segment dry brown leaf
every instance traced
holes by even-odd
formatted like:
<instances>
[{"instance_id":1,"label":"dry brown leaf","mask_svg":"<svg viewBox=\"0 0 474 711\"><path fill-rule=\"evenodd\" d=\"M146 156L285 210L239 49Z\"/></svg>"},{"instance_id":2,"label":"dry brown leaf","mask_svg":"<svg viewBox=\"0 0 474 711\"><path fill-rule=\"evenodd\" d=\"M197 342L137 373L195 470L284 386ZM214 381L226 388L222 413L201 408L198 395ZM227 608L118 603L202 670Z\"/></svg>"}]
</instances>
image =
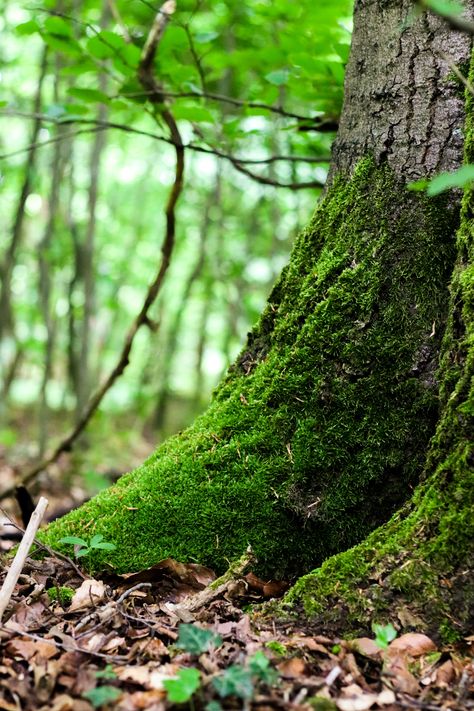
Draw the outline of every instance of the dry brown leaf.
<instances>
[{"instance_id":1,"label":"dry brown leaf","mask_svg":"<svg viewBox=\"0 0 474 711\"><path fill-rule=\"evenodd\" d=\"M455 668L452 660L447 660L437 669L434 675L434 682L438 688L447 688L454 680L456 676Z\"/></svg>"},{"instance_id":2,"label":"dry brown leaf","mask_svg":"<svg viewBox=\"0 0 474 711\"><path fill-rule=\"evenodd\" d=\"M385 671L390 677L390 683L395 689L413 696L418 694L419 690L419 686L418 682L412 673L409 671L407 666L408 662L407 656L403 655L390 657L385 666Z\"/></svg>"},{"instance_id":3,"label":"dry brown leaf","mask_svg":"<svg viewBox=\"0 0 474 711\"><path fill-rule=\"evenodd\" d=\"M301 676L305 674L306 666L304 660L300 658L295 657L284 661L277 665L277 669L284 678L296 678Z\"/></svg>"},{"instance_id":4,"label":"dry brown leaf","mask_svg":"<svg viewBox=\"0 0 474 711\"><path fill-rule=\"evenodd\" d=\"M20 639L12 639L7 645L7 649L9 653L15 656L19 656L28 661L39 655L44 659L49 659L58 654L58 649L52 642L43 641Z\"/></svg>"},{"instance_id":5,"label":"dry brown leaf","mask_svg":"<svg viewBox=\"0 0 474 711\"><path fill-rule=\"evenodd\" d=\"M389 657L393 655L397 656L404 654L414 657L421 656L430 652L436 651L436 644L427 636L420 633L407 633L391 642L386 652Z\"/></svg>"},{"instance_id":6,"label":"dry brown leaf","mask_svg":"<svg viewBox=\"0 0 474 711\"><path fill-rule=\"evenodd\" d=\"M117 707L120 711L133 711L137 710L156 711L164 711L165 707L163 700L163 691L150 690L148 691L138 691L130 694L126 694L120 701Z\"/></svg>"},{"instance_id":7,"label":"dry brown leaf","mask_svg":"<svg viewBox=\"0 0 474 711\"><path fill-rule=\"evenodd\" d=\"M354 694L344 698L340 698L335 701L337 708L341 711L366 711L372 707L377 700L377 694L367 694L361 693L359 694Z\"/></svg>"},{"instance_id":8,"label":"dry brown leaf","mask_svg":"<svg viewBox=\"0 0 474 711\"><path fill-rule=\"evenodd\" d=\"M94 607L105 598L105 586L103 582L92 579L86 579L76 591L72 599L70 607L68 609L68 613L70 613L90 607Z\"/></svg>"},{"instance_id":9,"label":"dry brown leaf","mask_svg":"<svg viewBox=\"0 0 474 711\"><path fill-rule=\"evenodd\" d=\"M141 665L113 668L119 680L132 682L150 689L159 690L163 690L163 681L175 678L180 669L179 665L173 664L162 665L158 668L154 668L146 665Z\"/></svg>"},{"instance_id":10,"label":"dry brown leaf","mask_svg":"<svg viewBox=\"0 0 474 711\"><path fill-rule=\"evenodd\" d=\"M346 642L346 646L351 650L358 653L363 656L373 659L381 658L381 648L376 644L374 640L367 637L363 637L361 638L357 638Z\"/></svg>"}]
</instances>

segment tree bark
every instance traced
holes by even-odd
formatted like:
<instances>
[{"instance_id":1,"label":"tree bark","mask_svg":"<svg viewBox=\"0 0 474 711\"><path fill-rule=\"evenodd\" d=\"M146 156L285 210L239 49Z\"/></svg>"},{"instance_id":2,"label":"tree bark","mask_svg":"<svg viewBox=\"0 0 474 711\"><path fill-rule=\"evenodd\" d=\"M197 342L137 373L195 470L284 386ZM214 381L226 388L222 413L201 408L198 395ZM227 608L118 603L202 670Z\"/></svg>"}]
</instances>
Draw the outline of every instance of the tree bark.
<instances>
[{"instance_id":1,"label":"tree bark","mask_svg":"<svg viewBox=\"0 0 474 711\"><path fill-rule=\"evenodd\" d=\"M448 284L456 253L455 233L459 223L459 196L432 199L406 190L406 182L462 163L463 100L440 51L444 46L457 62L469 60L470 41L432 18L423 16L407 24L412 3L405 1L356 2L353 50L347 73L346 97L328 191L308 227L298 238L289 263L274 288L266 308L245 347L216 392L209 410L183 433L167 441L143 466L47 530L46 539L55 546L63 535L100 532L118 548L107 560L121 570L139 569L169 555L182 560L193 557L221 571L251 543L263 574L292 575L313 568L335 552L346 551L297 584L287 601L309 615L321 615L326 607L347 611L348 625L367 624L367 610L377 602L388 605L389 595L360 596L356 587L383 580L391 556L402 569L392 570L391 595L423 560L441 562L434 577L421 575L439 592L440 572L457 546L457 561L472 559L472 474L468 480L466 465L472 466L472 392L472 355L466 345L473 323L464 312L472 302L472 240L467 223L463 227L444 362L444 410L424 481L417 487L439 414L437 358L448 312ZM416 486L414 502L352 552L347 550L384 522L406 501ZM333 591L336 579L347 598ZM105 560L98 555L93 564L101 568ZM358 567L352 564L354 555L364 558ZM466 609L467 592L459 608Z\"/></svg>"}]
</instances>

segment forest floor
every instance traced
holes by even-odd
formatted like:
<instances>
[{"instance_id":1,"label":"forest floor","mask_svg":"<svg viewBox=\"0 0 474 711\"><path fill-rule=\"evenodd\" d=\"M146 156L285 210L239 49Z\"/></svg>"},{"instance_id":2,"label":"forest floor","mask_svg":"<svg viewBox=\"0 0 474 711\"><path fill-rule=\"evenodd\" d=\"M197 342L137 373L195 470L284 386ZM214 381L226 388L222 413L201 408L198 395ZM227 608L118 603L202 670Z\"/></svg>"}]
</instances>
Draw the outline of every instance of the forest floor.
<instances>
[{"instance_id":1,"label":"forest floor","mask_svg":"<svg viewBox=\"0 0 474 711\"><path fill-rule=\"evenodd\" d=\"M44 559L28 558L0 627L0 711L87 711L101 709L166 711L172 707L197 711L293 709L304 711L363 711L367 709L439 711L463 711L474 708L474 634L454 644L440 646L413 627L413 632L397 636L395 627L383 627L370 636L348 640L328 636L323 629L303 628L294 622L276 623L258 613L263 602L286 591L285 583L261 580L247 569L214 587L215 573L202 566L166 560L146 570L120 576L111 572L95 578L87 572L87 556L72 560L47 550ZM65 477L53 475L46 487L54 512L78 504L86 492L79 486L67 491L60 483ZM6 550L13 544L7 533L21 535L13 504L2 513L1 532L0 585L11 562ZM14 473L0 457L0 476L5 486Z\"/></svg>"}]
</instances>

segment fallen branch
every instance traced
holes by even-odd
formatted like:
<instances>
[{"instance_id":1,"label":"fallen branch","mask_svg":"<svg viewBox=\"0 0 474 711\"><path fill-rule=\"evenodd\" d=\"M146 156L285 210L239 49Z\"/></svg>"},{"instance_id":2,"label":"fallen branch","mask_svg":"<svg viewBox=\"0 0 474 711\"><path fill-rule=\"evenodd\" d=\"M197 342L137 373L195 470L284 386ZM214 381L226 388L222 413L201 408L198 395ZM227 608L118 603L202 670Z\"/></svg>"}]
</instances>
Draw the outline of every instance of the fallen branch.
<instances>
[{"instance_id":1,"label":"fallen branch","mask_svg":"<svg viewBox=\"0 0 474 711\"><path fill-rule=\"evenodd\" d=\"M34 512L31 517L22 540L2 586L0 593L0 622L11 598L14 589L22 570L30 549L34 542L36 534L48 505L48 499L41 497Z\"/></svg>"}]
</instances>

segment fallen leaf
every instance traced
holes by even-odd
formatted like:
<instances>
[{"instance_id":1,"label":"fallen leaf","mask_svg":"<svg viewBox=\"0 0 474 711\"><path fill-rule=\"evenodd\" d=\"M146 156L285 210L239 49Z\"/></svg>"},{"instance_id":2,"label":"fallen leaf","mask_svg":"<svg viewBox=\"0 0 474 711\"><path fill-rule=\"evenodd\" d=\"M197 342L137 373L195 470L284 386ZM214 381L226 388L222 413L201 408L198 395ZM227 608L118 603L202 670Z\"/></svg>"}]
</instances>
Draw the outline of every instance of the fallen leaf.
<instances>
[{"instance_id":1,"label":"fallen leaf","mask_svg":"<svg viewBox=\"0 0 474 711\"><path fill-rule=\"evenodd\" d=\"M178 665L169 664L162 666L158 669L143 665L113 668L119 680L131 682L141 685L149 689L162 690L164 693L163 681L171 679L175 679L180 669Z\"/></svg>"},{"instance_id":2,"label":"fallen leaf","mask_svg":"<svg viewBox=\"0 0 474 711\"><path fill-rule=\"evenodd\" d=\"M295 678L305 675L306 665L303 659L296 657L284 661L277 665L277 669L284 678Z\"/></svg>"},{"instance_id":3,"label":"fallen leaf","mask_svg":"<svg viewBox=\"0 0 474 711\"><path fill-rule=\"evenodd\" d=\"M348 697L349 698L340 698L335 701L337 708L341 711L366 711L372 707L377 701L377 695L373 694L362 694L361 695Z\"/></svg>"},{"instance_id":4,"label":"fallen leaf","mask_svg":"<svg viewBox=\"0 0 474 711\"><path fill-rule=\"evenodd\" d=\"M387 656L405 654L414 657L421 656L437 649L433 641L426 635L419 633L407 633L390 642L387 652Z\"/></svg>"},{"instance_id":5,"label":"fallen leaf","mask_svg":"<svg viewBox=\"0 0 474 711\"><path fill-rule=\"evenodd\" d=\"M7 645L7 649L12 655L19 656L28 661L39 655L44 659L49 659L58 654L58 649L53 643L45 641L18 639L13 639Z\"/></svg>"},{"instance_id":6,"label":"fallen leaf","mask_svg":"<svg viewBox=\"0 0 474 711\"><path fill-rule=\"evenodd\" d=\"M373 659L377 659L381 658L381 648L376 644L374 640L367 637L352 639L345 644L351 650L358 653L363 656L369 658Z\"/></svg>"},{"instance_id":7,"label":"fallen leaf","mask_svg":"<svg viewBox=\"0 0 474 711\"><path fill-rule=\"evenodd\" d=\"M434 677L434 682L438 688L446 688L454 681L456 674L454 666L452 660L446 660L436 671Z\"/></svg>"},{"instance_id":8,"label":"fallen leaf","mask_svg":"<svg viewBox=\"0 0 474 711\"><path fill-rule=\"evenodd\" d=\"M68 609L68 613L74 612L78 610L96 606L100 602L105 598L105 586L103 582L92 579L86 579L76 591L72 599L70 607Z\"/></svg>"},{"instance_id":9,"label":"fallen leaf","mask_svg":"<svg viewBox=\"0 0 474 711\"><path fill-rule=\"evenodd\" d=\"M419 686L418 682L412 673L407 668L408 661L405 655L396 656L390 657L385 666L384 671L390 678L391 685L397 690L413 696L419 694Z\"/></svg>"}]
</instances>

